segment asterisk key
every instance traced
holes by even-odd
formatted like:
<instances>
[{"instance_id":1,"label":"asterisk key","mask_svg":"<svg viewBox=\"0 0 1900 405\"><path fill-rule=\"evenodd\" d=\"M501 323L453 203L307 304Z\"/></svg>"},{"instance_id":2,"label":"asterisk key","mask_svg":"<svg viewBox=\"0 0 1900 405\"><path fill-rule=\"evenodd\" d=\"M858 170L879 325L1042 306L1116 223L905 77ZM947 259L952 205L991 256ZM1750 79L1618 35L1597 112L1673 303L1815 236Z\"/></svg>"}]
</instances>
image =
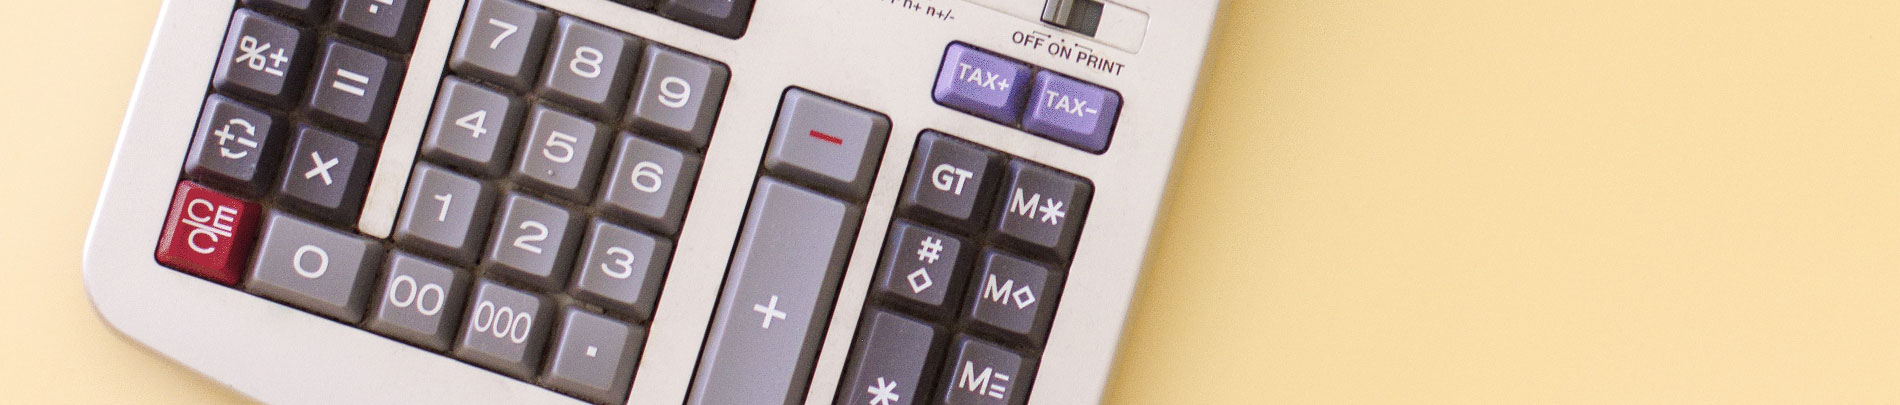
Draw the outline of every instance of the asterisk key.
<instances>
[{"instance_id":1,"label":"asterisk key","mask_svg":"<svg viewBox=\"0 0 1900 405\"><path fill-rule=\"evenodd\" d=\"M1064 209L1065 203L1052 198L1045 200L1045 204L1037 209L1043 214L1040 221L1052 224L1056 224L1067 215Z\"/></svg>"}]
</instances>

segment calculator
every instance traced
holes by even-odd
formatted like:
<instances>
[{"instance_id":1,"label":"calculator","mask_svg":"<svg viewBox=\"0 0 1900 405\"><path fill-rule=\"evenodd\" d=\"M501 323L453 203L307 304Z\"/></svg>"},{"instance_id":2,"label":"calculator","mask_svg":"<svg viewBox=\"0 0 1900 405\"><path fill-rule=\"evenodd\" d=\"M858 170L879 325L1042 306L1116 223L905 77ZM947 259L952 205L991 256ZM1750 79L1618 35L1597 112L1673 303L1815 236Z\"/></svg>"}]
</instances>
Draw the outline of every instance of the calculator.
<instances>
[{"instance_id":1,"label":"calculator","mask_svg":"<svg viewBox=\"0 0 1900 405\"><path fill-rule=\"evenodd\" d=\"M1101 401L1191 103L1217 7L1212 0L171 0L164 3L85 245L84 280L97 313L124 335L237 391L266 402L315 403L1021 404Z\"/></svg>"}]
</instances>

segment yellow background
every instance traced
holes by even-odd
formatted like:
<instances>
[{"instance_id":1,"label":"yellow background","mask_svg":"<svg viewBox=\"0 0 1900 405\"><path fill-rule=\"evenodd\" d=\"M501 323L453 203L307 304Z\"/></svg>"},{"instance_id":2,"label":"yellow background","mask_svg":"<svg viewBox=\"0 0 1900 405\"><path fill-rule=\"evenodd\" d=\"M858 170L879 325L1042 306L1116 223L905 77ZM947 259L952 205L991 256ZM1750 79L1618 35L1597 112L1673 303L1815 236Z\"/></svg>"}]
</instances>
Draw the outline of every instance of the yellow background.
<instances>
[{"instance_id":1,"label":"yellow background","mask_svg":"<svg viewBox=\"0 0 1900 405\"><path fill-rule=\"evenodd\" d=\"M1900 155L1900 1L1271 1L1232 1L1223 10L1204 82L1109 395L1125 403L1252 402L1643 402L1896 403L1900 396ZM9 1L0 37L0 197L0 395L78 402L229 402L241 398L116 336L93 314L78 276L84 232L159 3L129 0L100 2Z\"/></svg>"}]
</instances>

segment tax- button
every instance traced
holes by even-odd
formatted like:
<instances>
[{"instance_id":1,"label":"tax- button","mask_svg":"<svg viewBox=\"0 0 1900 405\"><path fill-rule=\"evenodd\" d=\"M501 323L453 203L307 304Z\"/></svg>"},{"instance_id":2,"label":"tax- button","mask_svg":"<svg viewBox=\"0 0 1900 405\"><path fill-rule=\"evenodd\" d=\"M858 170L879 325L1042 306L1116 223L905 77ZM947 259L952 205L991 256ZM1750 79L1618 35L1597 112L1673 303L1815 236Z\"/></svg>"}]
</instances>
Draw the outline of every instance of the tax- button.
<instances>
[{"instance_id":1,"label":"tax- button","mask_svg":"<svg viewBox=\"0 0 1900 405\"><path fill-rule=\"evenodd\" d=\"M1024 115L1023 126L1026 131L1093 153L1101 153L1106 150L1120 109L1121 99L1119 94L1110 90L1048 71L1037 73L1032 97L1035 101Z\"/></svg>"},{"instance_id":2,"label":"tax- button","mask_svg":"<svg viewBox=\"0 0 1900 405\"><path fill-rule=\"evenodd\" d=\"M990 120L1012 125L1016 123L1025 103L1025 84L1030 78L1031 69L1027 65L956 42L946 49L934 87L932 96L937 103Z\"/></svg>"},{"instance_id":3,"label":"tax- button","mask_svg":"<svg viewBox=\"0 0 1900 405\"><path fill-rule=\"evenodd\" d=\"M889 131L890 120L884 115L799 89L790 89L784 95L764 164L773 173L814 183L831 192L841 194L853 200L862 200L867 193Z\"/></svg>"},{"instance_id":4,"label":"tax- button","mask_svg":"<svg viewBox=\"0 0 1900 405\"><path fill-rule=\"evenodd\" d=\"M157 247L156 258L163 265L226 285L236 285L251 250L260 209L257 205L226 195L189 181L183 181L177 185L168 216Z\"/></svg>"},{"instance_id":5,"label":"tax- button","mask_svg":"<svg viewBox=\"0 0 1900 405\"><path fill-rule=\"evenodd\" d=\"M999 197L1002 209L994 223L994 230L1021 250L1054 259L1067 260L1073 253L1092 195L1092 184L1076 176L1016 159L1006 169L1003 192Z\"/></svg>"},{"instance_id":6,"label":"tax- button","mask_svg":"<svg viewBox=\"0 0 1900 405\"><path fill-rule=\"evenodd\" d=\"M984 219L994 192L1001 155L994 151L935 131L926 131L921 135L914 150L907 183L900 196L898 203L901 210L933 219L962 230L974 229Z\"/></svg>"}]
</instances>

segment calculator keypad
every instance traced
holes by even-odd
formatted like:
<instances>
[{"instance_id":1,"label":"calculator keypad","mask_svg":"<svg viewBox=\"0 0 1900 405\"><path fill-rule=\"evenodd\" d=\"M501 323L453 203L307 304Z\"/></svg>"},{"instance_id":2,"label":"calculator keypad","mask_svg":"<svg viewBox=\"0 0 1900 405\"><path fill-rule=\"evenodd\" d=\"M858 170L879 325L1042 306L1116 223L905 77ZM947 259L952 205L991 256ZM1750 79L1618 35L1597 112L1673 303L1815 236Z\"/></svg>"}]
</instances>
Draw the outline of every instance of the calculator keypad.
<instances>
[{"instance_id":1,"label":"calculator keypad","mask_svg":"<svg viewBox=\"0 0 1900 405\"><path fill-rule=\"evenodd\" d=\"M723 63L519 0L469 0L464 8L426 124L388 242L354 231L428 2L419 0L244 0L231 21L155 257L167 266L590 402L616 403L626 398L694 191L732 73ZM1090 181L943 134L927 131L917 140L842 381L840 402L1024 402L1093 193ZM884 114L809 90L790 87L780 99L711 319L687 403L781 403L803 399L892 125ZM1112 131L1119 94L955 43L933 96L941 103L1079 147ZM619 0L733 39L745 33L751 0ZM1084 104L1108 111L1106 118L1071 117Z\"/></svg>"},{"instance_id":2,"label":"calculator keypad","mask_svg":"<svg viewBox=\"0 0 1900 405\"><path fill-rule=\"evenodd\" d=\"M234 16L207 96L155 258L164 265L591 402L621 402L627 394L675 247L730 73L721 63L517 0L469 0L435 93L388 243L362 235L351 228L359 215L409 63L425 0L246 0Z\"/></svg>"},{"instance_id":3,"label":"calculator keypad","mask_svg":"<svg viewBox=\"0 0 1900 405\"><path fill-rule=\"evenodd\" d=\"M934 131L925 131L917 141L890 232L867 301L859 338L847 358L846 385L839 387L839 398L862 398L865 391L897 395L896 403L1021 404L1027 400L1037 364L1065 284L1067 267L1093 192L1088 180ZM926 355L932 365L895 367L893 360ZM930 333L884 331L890 329L922 330L907 323L928 324ZM955 336L946 350L943 345L944 336Z\"/></svg>"}]
</instances>

